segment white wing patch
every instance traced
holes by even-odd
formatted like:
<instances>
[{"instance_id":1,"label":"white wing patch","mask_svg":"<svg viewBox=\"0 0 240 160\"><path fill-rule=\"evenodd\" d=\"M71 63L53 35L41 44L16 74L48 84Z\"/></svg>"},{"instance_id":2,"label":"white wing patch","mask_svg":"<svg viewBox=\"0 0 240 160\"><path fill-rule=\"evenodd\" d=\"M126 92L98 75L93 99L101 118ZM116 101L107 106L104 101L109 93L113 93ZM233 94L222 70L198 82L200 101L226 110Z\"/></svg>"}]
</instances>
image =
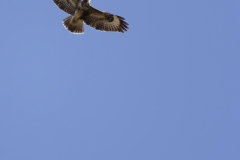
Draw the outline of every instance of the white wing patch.
<instances>
[{"instance_id":1,"label":"white wing patch","mask_svg":"<svg viewBox=\"0 0 240 160\"><path fill-rule=\"evenodd\" d=\"M111 22L104 22L108 25L119 26L120 25L120 21L118 17L116 15L112 16L114 17L114 20Z\"/></svg>"}]
</instances>

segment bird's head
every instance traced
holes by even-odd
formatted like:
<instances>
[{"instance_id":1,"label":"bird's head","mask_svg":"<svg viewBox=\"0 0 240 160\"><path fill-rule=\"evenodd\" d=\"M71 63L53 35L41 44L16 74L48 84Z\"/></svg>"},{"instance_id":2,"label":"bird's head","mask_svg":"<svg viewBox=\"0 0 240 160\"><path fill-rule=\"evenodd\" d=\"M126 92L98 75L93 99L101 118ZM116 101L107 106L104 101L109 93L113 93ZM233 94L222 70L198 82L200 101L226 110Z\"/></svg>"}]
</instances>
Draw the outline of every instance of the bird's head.
<instances>
[{"instance_id":1,"label":"bird's head","mask_svg":"<svg viewBox=\"0 0 240 160\"><path fill-rule=\"evenodd\" d=\"M85 9L89 8L90 4L90 0L83 0L78 4L82 7L80 8L85 8Z\"/></svg>"}]
</instances>

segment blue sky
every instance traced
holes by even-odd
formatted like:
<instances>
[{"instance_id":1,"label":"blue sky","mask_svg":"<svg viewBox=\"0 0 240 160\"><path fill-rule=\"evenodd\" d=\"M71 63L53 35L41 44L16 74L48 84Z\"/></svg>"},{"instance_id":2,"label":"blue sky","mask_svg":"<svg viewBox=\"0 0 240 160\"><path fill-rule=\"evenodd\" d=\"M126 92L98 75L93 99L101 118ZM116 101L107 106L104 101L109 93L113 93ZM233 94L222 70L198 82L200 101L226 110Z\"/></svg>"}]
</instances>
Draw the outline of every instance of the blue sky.
<instances>
[{"instance_id":1,"label":"blue sky","mask_svg":"<svg viewBox=\"0 0 240 160\"><path fill-rule=\"evenodd\" d=\"M51 0L39 1L23 1L2 1L0 8L1 27L0 34L1 45L0 53L0 160L67 160L148 160L227 160L238 160L240 156L240 33L240 1L234 0L225 1L221 0L183 1L176 0L164 1L123 1L117 0L91 1L92 6L100 10L123 16L129 24L129 31L124 34L99 32L85 25L85 35L71 35L63 26L61 21L69 15L57 8Z\"/></svg>"}]
</instances>

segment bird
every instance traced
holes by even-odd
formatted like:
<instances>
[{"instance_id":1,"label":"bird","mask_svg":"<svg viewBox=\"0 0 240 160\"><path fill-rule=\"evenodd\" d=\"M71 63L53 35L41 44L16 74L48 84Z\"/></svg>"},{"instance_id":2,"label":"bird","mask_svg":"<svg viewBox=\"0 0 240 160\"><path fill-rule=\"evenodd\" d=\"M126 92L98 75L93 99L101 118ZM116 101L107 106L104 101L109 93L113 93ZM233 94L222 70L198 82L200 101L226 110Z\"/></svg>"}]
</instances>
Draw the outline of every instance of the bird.
<instances>
[{"instance_id":1,"label":"bird","mask_svg":"<svg viewBox=\"0 0 240 160\"><path fill-rule=\"evenodd\" d=\"M128 29L128 24L123 17L106 12L103 12L98 10L94 8L90 5L90 0L53 0L54 3L62 10L70 15L70 16L66 18L62 21L65 28L70 32L74 34L83 34L84 32L84 28L83 23L84 23L97 30L108 32L119 32L123 33L127 31Z\"/></svg>"}]
</instances>

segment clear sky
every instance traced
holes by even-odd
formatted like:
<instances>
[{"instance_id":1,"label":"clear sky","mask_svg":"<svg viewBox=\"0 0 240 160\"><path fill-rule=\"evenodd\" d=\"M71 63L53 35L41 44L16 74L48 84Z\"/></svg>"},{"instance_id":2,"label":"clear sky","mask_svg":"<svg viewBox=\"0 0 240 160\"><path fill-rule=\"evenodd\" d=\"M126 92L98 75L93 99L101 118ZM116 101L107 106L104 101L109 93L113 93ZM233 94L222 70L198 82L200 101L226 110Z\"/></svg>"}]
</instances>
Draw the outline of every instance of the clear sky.
<instances>
[{"instance_id":1,"label":"clear sky","mask_svg":"<svg viewBox=\"0 0 240 160\"><path fill-rule=\"evenodd\" d=\"M50 0L1 1L0 16L1 21L0 36L1 45L0 50L0 160L7 160L239 160L240 154L240 0L203 0L199 1L185 0L150 1L92 0L91 3L95 8L122 16L129 24L129 31L124 34L99 32L85 25L85 35L71 35L63 26L61 20L69 16L62 11Z\"/></svg>"}]
</instances>

